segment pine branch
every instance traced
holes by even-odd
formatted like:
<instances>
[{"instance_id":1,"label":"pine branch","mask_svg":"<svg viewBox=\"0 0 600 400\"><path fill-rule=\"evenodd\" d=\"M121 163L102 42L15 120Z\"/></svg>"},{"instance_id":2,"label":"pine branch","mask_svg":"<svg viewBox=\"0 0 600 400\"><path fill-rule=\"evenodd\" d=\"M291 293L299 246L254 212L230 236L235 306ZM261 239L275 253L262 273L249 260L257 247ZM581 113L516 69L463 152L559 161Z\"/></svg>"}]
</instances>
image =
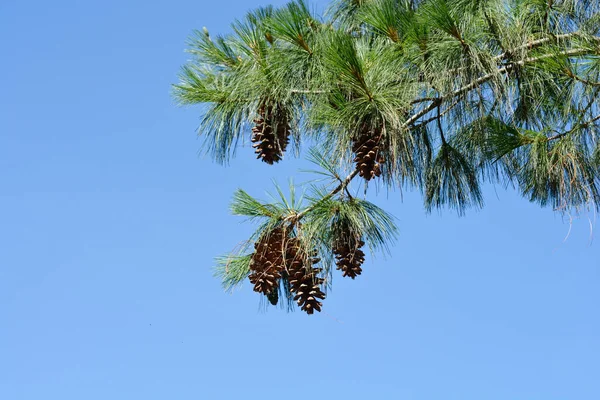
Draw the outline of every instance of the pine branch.
<instances>
[{"instance_id":1,"label":"pine branch","mask_svg":"<svg viewBox=\"0 0 600 400\"><path fill-rule=\"evenodd\" d=\"M419 98L411 101L410 105L421 103L421 102L434 101L439 100L439 97L422 97L424 98Z\"/></svg>"},{"instance_id":2,"label":"pine branch","mask_svg":"<svg viewBox=\"0 0 600 400\"><path fill-rule=\"evenodd\" d=\"M443 111L437 115L421 122L417 125L413 125L410 129L413 130L417 129L426 125L433 121L437 120L448 113L459 103L460 103L460 100L455 100L454 102Z\"/></svg>"},{"instance_id":3,"label":"pine branch","mask_svg":"<svg viewBox=\"0 0 600 400\"><path fill-rule=\"evenodd\" d=\"M575 74L572 71L568 70L566 72L567 76L568 76L574 80L582 83L585 85L595 87L600 87L600 82L590 81Z\"/></svg>"},{"instance_id":4,"label":"pine branch","mask_svg":"<svg viewBox=\"0 0 600 400\"><path fill-rule=\"evenodd\" d=\"M503 59L512 54L514 54L518 51L526 49L531 50L552 41L557 42L575 37L579 37L583 35L579 32L575 32L573 33L564 34L556 35L551 35L547 37L534 40L526 43L522 45L506 51L501 54L494 57L493 60L498 61ZM599 42L600 38L597 38Z\"/></svg>"},{"instance_id":5,"label":"pine branch","mask_svg":"<svg viewBox=\"0 0 600 400\"><path fill-rule=\"evenodd\" d=\"M328 93L331 91L323 90L316 90L298 89L289 89L289 92L293 94L323 94Z\"/></svg>"},{"instance_id":6,"label":"pine branch","mask_svg":"<svg viewBox=\"0 0 600 400\"><path fill-rule=\"evenodd\" d=\"M559 52L558 53L546 54L540 56L528 58L521 61L517 61L503 67L499 68L496 72L487 74L464 86L448 94L433 99L429 105L412 116L404 122L403 127L407 127L423 116L434 110L437 107L444 101L467 93L499 75L508 73L519 67L545 59L557 56L579 56L597 53L600 52L600 48L593 52L587 49L578 48Z\"/></svg>"},{"instance_id":7,"label":"pine branch","mask_svg":"<svg viewBox=\"0 0 600 400\"><path fill-rule=\"evenodd\" d=\"M552 42L556 43L562 40L565 40L576 37L584 37L583 33L578 32L556 35L551 35L547 37L534 40L505 51L498 55L493 57L492 61L499 62L508 57L522 50L531 50L539 47L547 43ZM416 99L411 102L411 104L416 104L422 102L435 100L438 98L426 97L424 98ZM454 74L465 70L465 66L460 68L452 69L448 70L448 74ZM585 36L589 39L600 43L600 37L591 36L591 37Z\"/></svg>"},{"instance_id":8,"label":"pine branch","mask_svg":"<svg viewBox=\"0 0 600 400\"><path fill-rule=\"evenodd\" d=\"M582 123L566 132L563 132L548 138L547 140L550 141L556 140L566 136L580 129L583 129L588 127L598 120L600 120L600 115L599 115L595 117Z\"/></svg>"},{"instance_id":9,"label":"pine branch","mask_svg":"<svg viewBox=\"0 0 600 400\"><path fill-rule=\"evenodd\" d=\"M356 169L351 173L335 188L325 196L317 202L301 211L301 212L296 214L292 214L285 218L286 221L291 222L296 222L303 218L306 214L313 210L320 203L328 200L338 193L346 188L350 183L358 174L359 170Z\"/></svg>"}]
</instances>

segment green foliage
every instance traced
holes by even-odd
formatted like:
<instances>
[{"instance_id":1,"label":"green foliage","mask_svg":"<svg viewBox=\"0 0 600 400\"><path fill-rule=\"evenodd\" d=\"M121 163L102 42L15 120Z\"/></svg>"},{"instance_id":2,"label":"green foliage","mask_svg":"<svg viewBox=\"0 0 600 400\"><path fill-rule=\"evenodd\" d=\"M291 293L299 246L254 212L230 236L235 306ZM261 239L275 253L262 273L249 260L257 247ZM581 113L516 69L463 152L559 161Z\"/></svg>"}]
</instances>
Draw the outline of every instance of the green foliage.
<instances>
[{"instance_id":1,"label":"green foliage","mask_svg":"<svg viewBox=\"0 0 600 400\"><path fill-rule=\"evenodd\" d=\"M309 54L313 52L311 45L313 41L314 30L319 24L313 16L307 3L303 0L299 0L296 2L289 3L281 9L276 12L267 25L272 33L272 37L281 40L299 48Z\"/></svg>"},{"instance_id":2,"label":"green foliage","mask_svg":"<svg viewBox=\"0 0 600 400\"><path fill-rule=\"evenodd\" d=\"M282 210L274 204L264 204L260 202L252 197L242 189L238 189L234 194L230 208L233 215L246 216L251 218L251 219L264 217L267 218L277 218L283 215L283 210Z\"/></svg>"},{"instance_id":3,"label":"green foliage","mask_svg":"<svg viewBox=\"0 0 600 400\"><path fill-rule=\"evenodd\" d=\"M597 173L594 168L587 151L570 136L563 136L554 143L550 143L545 136L539 135L530 147L529 154L521 168L519 179L523 191L530 199L543 205L551 204L554 209L561 210L586 206L591 203L599 203L600 197L597 185Z\"/></svg>"},{"instance_id":4,"label":"green foliage","mask_svg":"<svg viewBox=\"0 0 600 400\"><path fill-rule=\"evenodd\" d=\"M448 143L443 143L429 170L427 177L426 188L425 204L428 210L445 205L449 205L457 209L459 214L463 214L466 208L470 206L483 206L483 199L475 172L468 160L457 150Z\"/></svg>"},{"instance_id":5,"label":"green foliage","mask_svg":"<svg viewBox=\"0 0 600 400\"><path fill-rule=\"evenodd\" d=\"M215 269L215 276L221 279L223 287L226 291L231 291L245 280L250 273L250 266L252 255L250 254L245 254L243 255L229 255L217 258L217 265Z\"/></svg>"},{"instance_id":6,"label":"green foliage","mask_svg":"<svg viewBox=\"0 0 600 400\"><path fill-rule=\"evenodd\" d=\"M360 11L360 18L365 24L371 28L375 34L387 37L394 43L402 44L414 23L414 14L409 1L385 0L377 0L367 3Z\"/></svg>"},{"instance_id":7,"label":"green foliage","mask_svg":"<svg viewBox=\"0 0 600 400\"><path fill-rule=\"evenodd\" d=\"M329 198L324 201L318 201L319 197L315 197L315 205L306 218L308 227L304 226L304 230L311 229L311 236L317 237L330 248L333 239L340 236L340 232L344 232L357 239L363 238L372 252L387 251L389 243L396 239L397 229L392 216L374 204L367 201L352 197L341 196L337 198Z\"/></svg>"},{"instance_id":8,"label":"green foliage","mask_svg":"<svg viewBox=\"0 0 600 400\"><path fill-rule=\"evenodd\" d=\"M564 213L600 208L600 146L598 139L600 124L600 1L585 0L333 0L324 17L315 14L307 0L295 0L279 8L265 7L249 12L245 19L233 22L231 34L212 37L206 29L194 32L188 44L192 59L182 70L173 94L181 105L202 104L203 116L199 129L205 151L224 164L248 138L261 107L273 106L284 114L297 154L302 137L319 146L308 153L328 184L313 187L310 197L296 197L293 184L287 192L277 186L274 200L265 204L238 190L230 210L260 224L257 231L239 251L218 262L225 287L239 283L248 273L247 257L255 240L276 227L285 226L291 236L299 239L307 254L317 249L329 284L333 262L332 239L341 233L365 240L373 251L384 251L397 232L391 217L371 203L352 196L359 165L367 166L376 156L383 188L412 187L424 194L426 210L448 207L463 215L468 207L482 207L481 182L508 184L518 189L525 198ZM278 294L290 299L284 278ZM360 140L371 140L359 158ZM347 176L338 172L350 168Z\"/></svg>"}]
</instances>

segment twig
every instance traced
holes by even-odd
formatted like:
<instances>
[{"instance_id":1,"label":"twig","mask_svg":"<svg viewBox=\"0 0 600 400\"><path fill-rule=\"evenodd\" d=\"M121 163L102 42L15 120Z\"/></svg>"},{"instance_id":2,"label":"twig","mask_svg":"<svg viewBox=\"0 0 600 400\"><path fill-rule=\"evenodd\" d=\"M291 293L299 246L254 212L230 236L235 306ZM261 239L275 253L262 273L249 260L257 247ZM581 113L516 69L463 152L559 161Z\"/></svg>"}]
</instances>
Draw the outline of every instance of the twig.
<instances>
[{"instance_id":1,"label":"twig","mask_svg":"<svg viewBox=\"0 0 600 400\"><path fill-rule=\"evenodd\" d=\"M502 60L511 54L513 54L517 51L525 49L531 50L532 49L551 41L557 41L568 39L572 37L584 36L579 32L572 33L558 35L555 35L548 37L537 39L526 43L522 45L506 51L498 55L493 57L493 60L497 62ZM417 104L422 102L439 100L439 98L433 97L425 97L411 101L411 104ZM465 66L460 68L452 69L447 72L451 74L459 72L465 69ZM588 38L600 43L600 37L593 36Z\"/></svg>"},{"instance_id":2,"label":"twig","mask_svg":"<svg viewBox=\"0 0 600 400\"><path fill-rule=\"evenodd\" d=\"M336 180L338 180L342 185L344 182L344 180L338 175L340 174L335 173L334 176ZM347 184L344 188L345 191L349 198L352 199L353 197L349 191L348 186Z\"/></svg>"},{"instance_id":3,"label":"twig","mask_svg":"<svg viewBox=\"0 0 600 400\"><path fill-rule=\"evenodd\" d=\"M547 54L535 57L528 58L521 61L517 61L503 67L492 73L487 74L464 86L450 93L438 98L436 98L426 107L409 118L403 125L404 128L410 125L420 118L436 108L442 102L448 99L461 95L470 91L498 75L510 72L519 66L523 66L523 65L559 55L566 56L571 56L584 55L590 53L590 50L584 49L572 49L553 54Z\"/></svg>"},{"instance_id":4,"label":"twig","mask_svg":"<svg viewBox=\"0 0 600 400\"><path fill-rule=\"evenodd\" d=\"M572 133L578 129L583 128L585 128L597 121L600 120L600 115L597 116L577 126L566 132L563 132L548 138L547 140L550 141L556 140L568 135L568 134Z\"/></svg>"},{"instance_id":5,"label":"twig","mask_svg":"<svg viewBox=\"0 0 600 400\"><path fill-rule=\"evenodd\" d=\"M437 110L437 124L442 142L444 146L447 143L443 132L443 126L442 128L441 118L440 105L438 105Z\"/></svg>"},{"instance_id":6,"label":"twig","mask_svg":"<svg viewBox=\"0 0 600 400\"><path fill-rule=\"evenodd\" d=\"M422 97L424 98L420 98L413 100L412 100L410 104L417 104L423 102L431 101L435 101L439 99L439 97Z\"/></svg>"},{"instance_id":7,"label":"twig","mask_svg":"<svg viewBox=\"0 0 600 400\"><path fill-rule=\"evenodd\" d=\"M299 213L290 215L284 219L287 221L292 222L296 222L302 218L308 213L314 209L319 203L327 200L346 188L352 180L358 174L359 170L357 168L351 173L335 188L329 193L320 200L312 205L308 207Z\"/></svg>"},{"instance_id":8,"label":"twig","mask_svg":"<svg viewBox=\"0 0 600 400\"><path fill-rule=\"evenodd\" d=\"M584 84L590 86L596 87L600 87L600 82L595 82L587 80L575 74L570 71L567 71L567 75L571 78Z\"/></svg>"},{"instance_id":9,"label":"twig","mask_svg":"<svg viewBox=\"0 0 600 400\"><path fill-rule=\"evenodd\" d=\"M291 93L298 94L320 94L329 93L329 91L325 90L318 90L298 89L289 89L290 94Z\"/></svg>"},{"instance_id":10,"label":"twig","mask_svg":"<svg viewBox=\"0 0 600 400\"><path fill-rule=\"evenodd\" d=\"M414 125L410 128L412 129L416 129L428 124L433 121L434 121L440 117L436 116L435 116L419 123L418 125ZM441 112L440 116L443 116L452 110L460 101L461 100L455 100L455 101L442 112Z\"/></svg>"}]
</instances>

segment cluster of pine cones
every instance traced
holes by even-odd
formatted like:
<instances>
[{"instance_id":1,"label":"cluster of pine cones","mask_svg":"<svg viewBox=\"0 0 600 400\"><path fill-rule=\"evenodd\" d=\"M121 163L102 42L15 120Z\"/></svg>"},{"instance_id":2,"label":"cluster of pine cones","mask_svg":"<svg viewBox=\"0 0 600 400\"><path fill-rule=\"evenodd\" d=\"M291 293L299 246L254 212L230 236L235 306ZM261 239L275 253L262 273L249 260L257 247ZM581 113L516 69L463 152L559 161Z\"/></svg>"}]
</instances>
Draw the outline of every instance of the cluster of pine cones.
<instances>
[{"instance_id":1,"label":"cluster of pine cones","mask_svg":"<svg viewBox=\"0 0 600 400\"><path fill-rule=\"evenodd\" d=\"M280 279L284 273L289 280L290 291L298 305L301 309L309 314L313 314L315 310L320 312L322 304L319 300L325 299L325 295L320 287L325 280L317 276L322 270L312 266L321 260L312 256L307 256L301 247L298 238L292 237L290 239L283 228L279 227L272 230L269 234L265 235L256 243L250 266L252 272L249 276L249 280L254 286L254 291L262 293L268 297L272 304L277 304Z\"/></svg>"},{"instance_id":2,"label":"cluster of pine cones","mask_svg":"<svg viewBox=\"0 0 600 400\"><path fill-rule=\"evenodd\" d=\"M250 265L251 272L248 279L254 286L254 291L264 294L274 306L278 303L280 282L282 277L286 277L289 283L290 294L299 307L308 314L313 314L315 310L320 312L325 294L321 289L324 279L319 276L323 269L312 266L321 260L316 257L316 253L308 255L300 245L300 240L295 237L289 237L285 229L278 226L256 242ZM360 248L364 245L364 241L343 241L339 240L334 243L333 250L336 259L337 269L342 271L343 275L353 279L362 272L361 266L364 261L364 253Z\"/></svg>"},{"instance_id":3,"label":"cluster of pine cones","mask_svg":"<svg viewBox=\"0 0 600 400\"><path fill-rule=\"evenodd\" d=\"M254 119L251 141L258 159L271 165L280 161L289 143L291 132L289 117L286 108L277 105L262 105L258 111L258 117ZM368 181L382 175L381 166L386 161L380 150L382 135L381 128L372 128L365 126L360 133L356 135L352 142L352 150L355 155L354 161L361 177Z\"/></svg>"},{"instance_id":4,"label":"cluster of pine cones","mask_svg":"<svg viewBox=\"0 0 600 400\"><path fill-rule=\"evenodd\" d=\"M281 160L289 142L289 138L291 131L288 114L285 108L278 106L262 105L258 111L258 116L254 121L255 125L252 129L253 134L251 139L257 158L271 165Z\"/></svg>"},{"instance_id":5,"label":"cluster of pine cones","mask_svg":"<svg viewBox=\"0 0 600 400\"><path fill-rule=\"evenodd\" d=\"M302 310L309 314L313 314L315 310L320 312L325 294L321 289L324 279L318 276L323 270L312 266L320 261L315 254L307 255L300 245L299 238L288 236L288 231L282 227L277 227L261 237L254 245L255 249L251 259L249 280L254 286L254 291L264 294L273 305L278 304L280 283L283 277L289 284L289 294ZM252 129L252 141L258 159L270 164L280 161L289 143L290 127L288 115L283 107L268 105L262 105L258 111L258 116L254 121L255 125ZM353 139L352 150L355 155L354 161L361 177L368 181L381 175L381 165L385 159L380 153L381 129L371 129L366 127ZM345 232L332 243L332 251L336 261L337 270L341 270L343 276L354 279L363 272L361 267L365 260L365 254L361 249L365 243L360 239L353 238Z\"/></svg>"}]
</instances>

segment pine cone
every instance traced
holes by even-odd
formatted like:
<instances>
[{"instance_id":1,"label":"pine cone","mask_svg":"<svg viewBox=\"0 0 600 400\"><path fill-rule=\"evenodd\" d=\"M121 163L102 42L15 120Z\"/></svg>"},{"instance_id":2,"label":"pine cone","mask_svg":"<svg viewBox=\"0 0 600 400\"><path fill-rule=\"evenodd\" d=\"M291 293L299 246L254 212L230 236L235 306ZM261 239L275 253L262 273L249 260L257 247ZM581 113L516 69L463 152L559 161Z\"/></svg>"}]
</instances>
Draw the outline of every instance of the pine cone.
<instances>
[{"instance_id":1,"label":"pine cone","mask_svg":"<svg viewBox=\"0 0 600 400\"><path fill-rule=\"evenodd\" d=\"M347 240L338 239L334 243L333 250L336 260L337 269L342 271L343 276L355 279L357 275L361 275L362 271L361 266L365 259L365 253L360 249L365 243L361 240L357 241L353 239Z\"/></svg>"},{"instance_id":2,"label":"pine cone","mask_svg":"<svg viewBox=\"0 0 600 400\"><path fill-rule=\"evenodd\" d=\"M251 139L257 158L271 165L281 160L284 153L289 142L290 130L288 115L286 111L281 107L262 106L258 112L259 116L254 121L255 125L252 129L253 134Z\"/></svg>"},{"instance_id":3,"label":"pine cone","mask_svg":"<svg viewBox=\"0 0 600 400\"><path fill-rule=\"evenodd\" d=\"M284 260L283 243L285 234L283 228L276 228L268 234L264 235L255 245L255 250L250 265L252 272L249 276L249 280L254 286L254 291L267 295L271 295L269 299L272 302L271 298L273 297L272 293L277 291L282 272L284 268Z\"/></svg>"},{"instance_id":4,"label":"pine cone","mask_svg":"<svg viewBox=\"0 0 600 400\"><path fill-rule=\"evenodd\" d=\"M379 177L381 174L381 164L385 161L383 157L380 153L381 129L372 130L367 127L366 126L353 142L352 149L355 154L354 161L359 171L359 175L368 181L375 177Z\"/></svg>"},{"instance_id":5,"label":"pine cone","mask_svg":"<svg viewBox=\"0 0 600 400\"><path fill-rule=\"evenodd\" d=\"M289 241L286 252L287 263L287 267L289 275L290 291L294 295L294 299L304 312L308 314L313 314L315 310L321 312L322 303L318 299L324 299L325 295L319 286L325 281L317 276L321 269L313 268L312 264L319 262L319 259L312 257L307 259L312 265L305 265L307 258L303 257L299 248L297 239L294 238Z\"/></svg>"}]
</instances>

